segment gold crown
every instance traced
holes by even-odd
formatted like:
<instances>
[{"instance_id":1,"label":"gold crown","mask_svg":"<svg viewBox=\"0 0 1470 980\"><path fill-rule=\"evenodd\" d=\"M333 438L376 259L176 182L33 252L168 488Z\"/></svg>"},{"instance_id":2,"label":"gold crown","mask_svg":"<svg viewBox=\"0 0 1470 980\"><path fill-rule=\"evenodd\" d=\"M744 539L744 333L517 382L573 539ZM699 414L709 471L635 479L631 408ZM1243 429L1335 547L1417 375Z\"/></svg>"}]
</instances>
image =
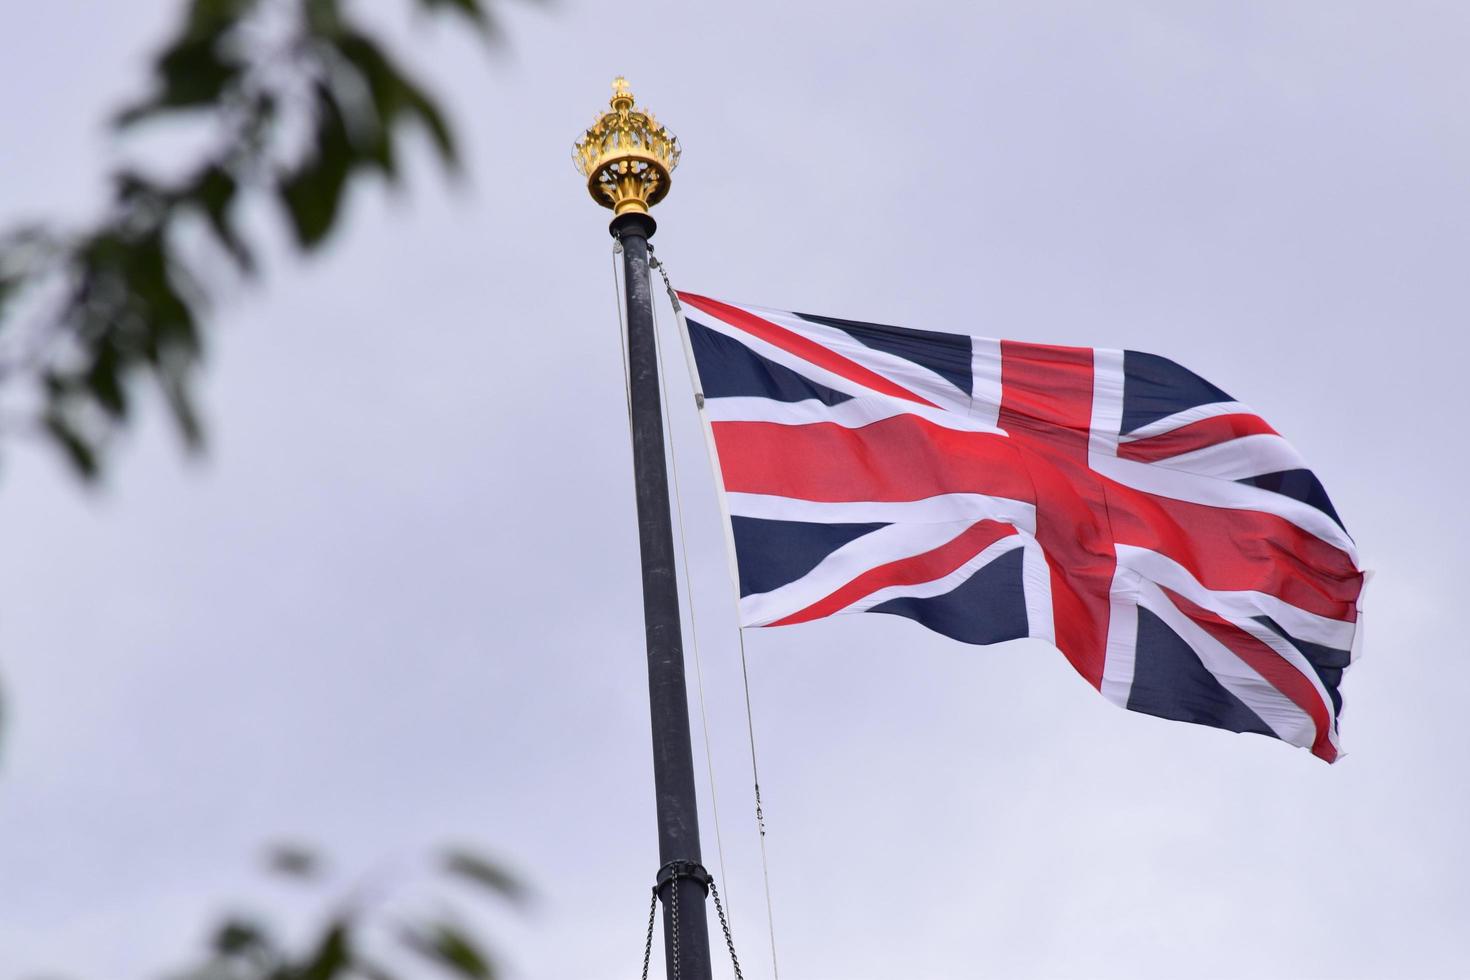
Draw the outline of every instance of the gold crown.
<instances>
[{"instance_id":1,"label":"gold crown","mask_svg":"<svg viewBox=\"0 0 1470 980\"><path fill-rule=\"evenodd\" d=\"M678 164L681 152L676 136L655 120L651 112L634 106L634 98L625 79L621 75L614 80L610 111L604 112L573 146L573 163L586 178L589 193L600 205L613 209L616 214L645 213L666 196L670 185L670 173Z\"/></svg>"}]
</instances>

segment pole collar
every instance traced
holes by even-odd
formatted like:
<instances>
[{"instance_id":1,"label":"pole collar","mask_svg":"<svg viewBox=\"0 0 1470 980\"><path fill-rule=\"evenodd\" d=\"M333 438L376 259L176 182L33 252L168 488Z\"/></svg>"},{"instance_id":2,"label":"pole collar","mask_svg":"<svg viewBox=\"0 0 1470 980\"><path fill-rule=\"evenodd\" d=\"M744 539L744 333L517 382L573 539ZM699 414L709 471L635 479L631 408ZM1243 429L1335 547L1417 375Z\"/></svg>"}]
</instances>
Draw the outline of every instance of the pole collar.
<instances>
[{"instance_id":1,"label":"pole collar","mask_svg":"<svg viewBox=\"0 0 1470 980\"><path fill-rule=\"evenodd\" d=\"M656 221L647 213L629 212L617 216L609 223L609 231L612 236L620 240L625 236L637 236L646 239L653 237L657 227Z\"/></svg>"},{"instance_id":2,"label":"pole collar","mask_svg":"<svg viewBox=\"0 0 1470 980\"><path fill-rule=\"evenodd\" d=\"M703 888L704 894L708 896L713 879L709 872L698 862L680 860L668 862L659 869L653 891L658 896L665 886L682 878L694 879Z\"/></svg>"}]
</instances>

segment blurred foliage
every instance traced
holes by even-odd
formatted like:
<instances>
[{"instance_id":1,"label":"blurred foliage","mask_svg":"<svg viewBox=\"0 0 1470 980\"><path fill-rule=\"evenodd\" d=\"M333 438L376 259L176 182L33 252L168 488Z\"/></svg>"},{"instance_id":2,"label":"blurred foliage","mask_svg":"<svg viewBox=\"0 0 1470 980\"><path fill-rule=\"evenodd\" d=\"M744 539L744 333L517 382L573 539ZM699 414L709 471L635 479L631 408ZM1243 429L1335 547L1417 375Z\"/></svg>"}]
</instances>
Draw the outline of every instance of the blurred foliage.
<instances>
[{"instance_id":1,"label":"blurred foliage","mask_svg":"<svg viewBox=\"0 0 1470 980\"><path fill-rule=\"evenodd\" d=\"M197 965L172 976L170 980L397 980L429 976L491 980L502 974L472 922L479 917L464 907L452 884L463 881L499 905L524 906L525 890L512 876L487 859L459 850L441 856L432 866L427 895L378 895L370 900L361 896L332 908L305 942L289 942L260 920L245 916L229 916L213 930L207 953ZM270 869L309 887L321 883L324 862L311 850L293 846L274 849L267 862ZM432 911L410 911L429 906ZM399 907L409 898L408 909Z\"/></svg>"},{"instance_id":2,"label":"blurred foliage","mask_svg":"<svg viewBox=\"0 0 1470 980\"><path fill-rule=\"evenodd\" d=\"M213 295L210 258L245 278L258 274L258 246L241 213L258 201L275 202L299 251L317 251L336 229L349 188L371 176L399 183L401 138L415 126L425 131L437 160L452 174L460 167L454 131L439 104L338 0L189 0L178 29L152 60L151 93L117 113L111 125L124 132L167 118L203 125L210 138L203 150L168 177L127 165L114 172L109 202L95 225L68 233L38 224L0 231L0 386L33 388L22 420L0 415L0 432L19 428L42 435L62 450L77 474L89 480L98 476L110 438L128 421L141 383L161 391L188 445L198 447L203 436L191 391ZM437 885L431 911L404 912L388 901L357 898L337 904L307 943L288 941L256 918L231 917L215 928L204 960L173 980L393 980L430 975L493 980L498 969L450 883L459 882L512 906L525 903L526 891L514 877L491 861L459 849L442 855L434 868ZM321 883L324 864L313 851L295 846L274 848L267 861L271 870L309 887ZM487 39L495 32L484 0L407 0L429 14L449 13Z\"/></svg>"},{"instance_id":3,"label":"blurred foliage","mask_svg":"<svg viewBox=\"0 0 1470 980\"><path fill-rule=\"evenodd\" d=\"M24 409L0 424L41 435L58 447L83 479L97 476L110 438L127 422L140 382L156 385L190 448L203 440L190 384L201 356L211 294L210 258L247 277L257 272L257 248L240 215L256 199L276 202L301 252L319 249L339 223L344 200L355 181L372 176L399 182L401 137L415 126L426 132L435 155L451 174L460 165L454 132L439 104L338 0L188 0L178 29L153 59L150 94L116 114L112 125L124 132L164 118L203 124L212 139L196 161L166 179L126 165L113 174L110 202L95 226L67 234L35 225L0 233L0 385L30 385ZM484 0L406 0L429 14L447 13L487 38L495 32ZM202 236L218 248L200 248Z\"/></svg>"}]
</instances>

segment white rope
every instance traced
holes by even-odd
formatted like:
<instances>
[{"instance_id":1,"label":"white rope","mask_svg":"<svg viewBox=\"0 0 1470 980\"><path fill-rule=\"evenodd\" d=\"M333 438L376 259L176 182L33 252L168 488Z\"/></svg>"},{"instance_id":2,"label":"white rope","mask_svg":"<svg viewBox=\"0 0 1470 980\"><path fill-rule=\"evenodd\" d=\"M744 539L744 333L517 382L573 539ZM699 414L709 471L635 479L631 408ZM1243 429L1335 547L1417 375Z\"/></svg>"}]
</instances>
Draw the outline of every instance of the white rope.
<instances>
[{"instance_id":1,"label":"white rope","mask_svg":"<svg viewBox=\"0 0 1470 980\"><path fill-rule=\"evenodd\" d=\"M623 254L623 248L620 240L614 239L611 258L615 297L619 321L619 348L622 364L625 387L625 399L629 423L628 430L631 448L632 442L632 422L630 374L627 345L628 338L625 311L625 302L622 291L622 278L620 274L619 259Z\"/></svg>"},{"instance_id":2,"label":"white rope","mask_svg":"<svg viewBox=\"0 0 1470 980\"><path fill-rule=\"evenodd\" d=\"M708 777L710 785L712 810L721 880L726 882L726 903L733 917L733 902L730 898L729 880L726 873L721 828L704 687L702 664L698 639L695 600L691 583L686 531L682 505L682 493L669 409L665 366L661 351L660 330L655 304L649 302L653 313L655 346L659 367L660 390L664 409L662 414L674 487L674 495L684 579L684 593L688 600L691 643L696 667L696 680ZM650 295L653 286L650 270Z\"/></svg>"},{"instance_id":3,"label":"white rope","mask_svg":"<svg viewBox=\"0 0 1470 980\"><path fill-rule=\"evenodd\" d=\"M736 606L738 647L740 655L755 802L755 815L761 858L769 942L774 980L780 980L774 931L774 920L770 886L769 865L765 840L766 830L759 783L756 744L743 627L739 626L739 593L733 544L729 539L730 522L725 514L728 558L731 564L731 576ZM650 253L650 266L659 270L675 314L697 405L708 436L708 420L704 410L704 399L695 365L682 306L670 281L665 265ZM707 448L722 492L723 484L712 443L707 440ZM675 469L676 497L677 491L677 469ZM686 592L688 587L686 554ZM703 695L701 690L701 710L703 710ZM681 511L681 542L683 532ZM706 731L706 744L708 750L708 735ZM721 499L722 512L725 502Z\"/></svg>"},{"instance_id":4,"label":"white rope","mask_svg":"<svg viewBox=\"0 0 1470 980\"><path fill-rule=\"evenodd\" d=\"M747 719L747 726L755 800L755 814L759 840L768 923L768 932L773 970L773 980L779 980L770 887L769 870L765 839L766 835L765 823L758 776L757 758L744 637L744 627L737 625Z\"/></svg>"}]
</instances>

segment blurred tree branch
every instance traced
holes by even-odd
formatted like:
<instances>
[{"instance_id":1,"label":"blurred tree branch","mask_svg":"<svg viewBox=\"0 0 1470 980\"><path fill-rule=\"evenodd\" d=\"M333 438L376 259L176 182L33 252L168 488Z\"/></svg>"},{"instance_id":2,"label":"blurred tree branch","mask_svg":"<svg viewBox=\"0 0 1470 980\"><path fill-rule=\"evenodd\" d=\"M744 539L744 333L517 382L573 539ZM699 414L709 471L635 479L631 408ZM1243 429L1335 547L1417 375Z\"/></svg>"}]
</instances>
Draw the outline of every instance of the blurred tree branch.
<instances>
[{"instance_id":1,"label":"blurred tree branch","mask_svg":"<svg viewBox=\"0 0 1470 980\"><path fill-rule=\"evenodd\" d=\"M278 201L297 246L305 253L319 248L337 225L346 192L355 180L376 175L397 183L400 140L414 125L426 131L438 160L452 174L460 164L453 130L439 104L337 0L189 0L179 29L153 60L151 94L116 115L113 125L123 131L166 116L204 119L213 131L212 143L183 174L163 179L127 166L113 174L110 203L94 226L71 233L33 225L0 234L0 386L30 386L21 416L7 412L0 436L19 431L39 434L63 450L75 472L87 480L98 475L110 437L127 422L141 379L158 386L188 446L200 446L203 433L191 389L210 309L211 291L197 245L186 242L188 226L196 224L243 277L257 272L256 245L242 226L240 211L255 199ZM487 37L494 29L483 0L408 0L429 13L449 13Z\"/></svg>"},{"instance_id":2,"label":"blurred tree branch","mask_svg":"<svg viewBox=\"0 0 1470 980\"><path fill-rule=\"evenodd\" d=\"M164 178L127 166L114 173L109 203L95 225L69 233L35 224L0 233L0 390L30 385L34 396L19 415L0 404L0 439L16 431L39 434L63 450L75 472L88 481L98 476L110 437L126 424L140 383L157 385L188 445L198 447L203 437L191 391L212 299L201 235L239 276L256 275L258 246L244 227L240 213L254 201L275 201L300 251L318 250L337 226L344 198L354 181L374 175L398 183L400 140L415 125L426 132L437 160L453 175L460 165L454 133L439 104L337 0L188 0L181 25L153 60L151 94L115 115L113 126L125 131L162 118L188 118L205 123L211 138L199 156ZM358 899L340 904L307 944L289 944L255 919L229 918L214 931L206 959L177 980L396 980L430 968L442 975L494 980L496 965L453 894L438 886L433 910L404 912ZM521 883L494 863L459 849L442 854L433 869L441 885L450 878L517 906L526 898ZM495 32L483 0L408 0L429 14L450 13L487 38ZM305 881L318 878L322 862L308 850L284 847L272 854L272 870Z\"/></svg>"},{"instance_id":3,"label":"blurred tree branch","mask_svg":"<svg viewBox=\"0 0 1470 980\"><path fill-rule=\"evenodd\" d=\"M464 909L452 885L459 882L502 905L522 907L528 896L518 881L489 860L457 848L437 855L427 879L415 883L418 894L379 895L374 902L361 896L337 904L314 935L304 943L289 944L278 937L269 926L251 917L228 917L213 930L208 953L200 963L171 980L385 980L424 975L424 971L471 980L492 980L500 974L494 959L471 923L477 916ZM308 886L321 878L323 862L315 853L298 847L279 848L270 856L270 869Z\"/></svg>"}]
</instances>

